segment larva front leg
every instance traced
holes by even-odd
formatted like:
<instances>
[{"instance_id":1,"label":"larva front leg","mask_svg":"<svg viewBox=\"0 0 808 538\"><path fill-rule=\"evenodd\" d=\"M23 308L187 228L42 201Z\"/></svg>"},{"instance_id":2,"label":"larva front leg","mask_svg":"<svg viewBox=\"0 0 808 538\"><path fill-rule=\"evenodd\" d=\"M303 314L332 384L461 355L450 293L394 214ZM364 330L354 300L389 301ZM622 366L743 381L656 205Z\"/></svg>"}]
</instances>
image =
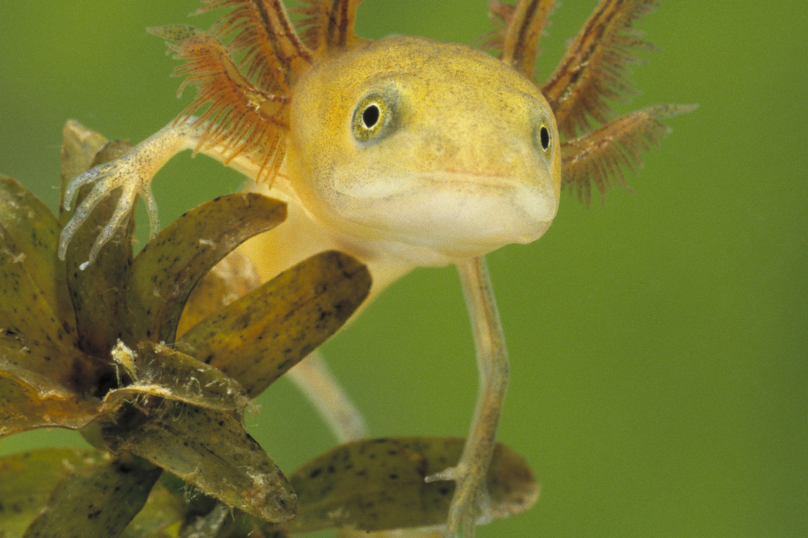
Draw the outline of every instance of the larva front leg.
<instances>
[{"instance_id":1,"label":"larva front leg","mask_svg":"<svg viewBox=\"0 0 808 538\"><path fill-rule=\"evenodd\" d=\"M95 259L103 245L109 241L126 216L132 209L139 194L146 200L152 237L160 230L157 206L151 191L151 183L154 176L161 167L177 153L192 146L194 138L192 128L186 123L176 126L172 123L145 140L117 159L92 168L72 179L65 189L63 206L69 210L74 196L80 188L86 185L93 185L91 192L83 199L74 212L72 217L62 231L58 252L59 258L64 260L71 241L77 230L87 219L97 204L116 189L122 189L122 193L112 217L99 234L94 243L89 256L89 260L81 265L82 269Z\"/></svg>"}]
</instances>

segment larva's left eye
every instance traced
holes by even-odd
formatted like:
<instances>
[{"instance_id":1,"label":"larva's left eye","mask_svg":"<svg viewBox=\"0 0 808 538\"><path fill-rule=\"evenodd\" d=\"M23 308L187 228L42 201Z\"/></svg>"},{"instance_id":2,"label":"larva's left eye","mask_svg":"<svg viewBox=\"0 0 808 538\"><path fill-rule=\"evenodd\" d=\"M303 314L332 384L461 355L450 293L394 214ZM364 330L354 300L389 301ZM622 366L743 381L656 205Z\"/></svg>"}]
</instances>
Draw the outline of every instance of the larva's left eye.
<instances>
[{"instance_id":1,"label":"larva's left eye","mask_svg":"<svg viewBox=\"0 0 808 538\"><path fill-rule=\"evenodd\" d=\"M547 151L550 146L550 135L549 131L546 126L543 125L540 129L540 142L543 150Z\"/></svg>"},{"instance_id":2,"label":"larva's left eye","mask_svg":"<svg viewBox=\"0 0 808 538\"><path fill-rule=\"evenodd\" d=\"M542 122L537 130L535 143L538 148L549 158L552 153L552 134L548 125L544 122Z\"/></svg>"}]
</instances>

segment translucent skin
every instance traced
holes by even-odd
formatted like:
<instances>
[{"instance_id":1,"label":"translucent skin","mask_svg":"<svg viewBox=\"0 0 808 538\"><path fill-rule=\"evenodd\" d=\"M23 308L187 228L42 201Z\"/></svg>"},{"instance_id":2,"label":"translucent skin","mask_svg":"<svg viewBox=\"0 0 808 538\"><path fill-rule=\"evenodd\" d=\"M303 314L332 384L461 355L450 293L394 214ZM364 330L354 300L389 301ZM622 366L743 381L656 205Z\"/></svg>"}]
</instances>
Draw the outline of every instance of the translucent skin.
<instances>
[{"instance_id":1,"label":"translucent skin","mask_svg":"<svg viewBox=\"0 0 808 538\"><path fill-rule=\"evenodd\" d=\"M302 183L295 187L306 208L318 219L360 237L393 241L426 248L449 261L479 255L512 242L528 243L538 238L551 222L557 210L560 185L559 143L554 144L554 152L544 153L536 136L541 125L554 130L551 110L535 85L491 56L465 46L441 43L421 38L395 37L358 46L334 59L314 65L298 83L292 104L290 145L287 153L289 175ZM351 119L358 102L368 94L389 101L390 131L366 142L357 140L351 129ZM442 231L439 238L434 234L436 226ZM557 131L549 135L557 141Z\"/></svg>"},{"instance_id":2,"label":"translucent skin","mask_svg":"<svg viewBox=\"0 0 808 538\"><path fill-rule=\"evenodd\" d=\"M295 85L291 109L290 134L283 180L275 182L267 194L280 194L298 207L289 209L292 225L257 238L245 247L266 277L323 248L340 248L369 264L374 275L374 294L411 267L443 265L462 259L481 255L511 243L529 243L541 237L557 212L560 187L560 146L552 112L536 86L501 62L470 47L411 37L397 37L363 44L314 64ZM359 102L370 94L389 100L389 130L370 141L358 140L352 130L352 120ZM538 136L542 126L548 130L549 146L545 151Z\"/></svg>"}]
</instances>

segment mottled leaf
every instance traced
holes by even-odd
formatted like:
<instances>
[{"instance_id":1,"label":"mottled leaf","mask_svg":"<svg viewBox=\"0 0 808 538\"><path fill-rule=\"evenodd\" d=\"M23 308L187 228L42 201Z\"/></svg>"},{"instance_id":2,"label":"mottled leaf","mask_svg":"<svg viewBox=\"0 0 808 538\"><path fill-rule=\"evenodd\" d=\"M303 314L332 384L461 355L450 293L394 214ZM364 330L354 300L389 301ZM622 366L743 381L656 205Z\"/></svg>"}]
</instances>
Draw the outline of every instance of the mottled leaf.
<instances>
[{"instance_id":1,"label":"mottled leaf","mask_svg":"<svg viewBox=\"0 0 808 538\"><path fill-rule=\"evenodd\" d=\"M65 330L56 316L44 293L33 279L24 262L25 254L15 251L14 244L4 228L0 225L0 327L14 333L23 335L28 339L57 346L72 345L72 338Z\"/></svg>"},{"instance_id":2,"label":"mottled leaf","mask_svg":"<svg viewBox=\"0 0 808 538\"><path fill-rule=\"evenodd\" d=\"M92 467L108 462L109 458L104 452L69 448L48 448L39 450L9 455L0 459L0 537L21 535L32 521L43 509L55 485L67 475L78 472L82 472Z\"/></svg>"},{"instance_id":3,"label":"mottled leaf","mask_svg":"<svg viewBox=\"0 0 808 538\"><path fill-rule=\"evenodd\" d=\"M100 251L96 260L83 269L100 230L109 222L117 207L121 192L115 192L101 200L89 215L85 223L77 229L66 254L67 280L71 298L75 313L80 349L88 353L105 357L118 340L131 342L132 313L126 302L127 290L133 255L132 239L134 230L134 220L130 212L105 248ZM90 165L95 166L112 160L125 153L130 147L128 143L113 141L104 146ZM80 189L76 203L77 207L92 189L93 185L88 185Z\"/></svg>"},{"instance_id":4,"label":"mottled leaf","mask_svg":"<svg viewBox=\"0 0 808 538\"><path fill-rule=\"evenodd\" d=\"M172 528L179 525L186 515L187 506L184 501L171 493L158 481L151 490L149 497L142 509L121 534L121 538L166 538L175 534L167 532Z\"/></svg>"},{"instance_id":5,"label":"mottled leaf","mask_svg":"<svg viewBox=\"0 0 808 538\"><path fill-rule=\"evenodd\" d=\"M369 292L371 281L367 268L351 257L335 251L328 251L309 258L208 318L184 334L181 343L190 346L190 354L208 363L240 382L251 397L256 396L290 368L316 348L347 321Z\"/></svg>"},{"instance_id":6,"label":"mottled leaf","mask_svg":"<svg viewBox=\"0 0 808 538\"><path fill-rule=\"evenodd\" d=\"M124 455L106 464L66 477L54 490L43 512L32 523L24 534L24 538L105 538L118 536L144 505L152 487L160 475L161 469L135 457Z\"/></svg>"},{"instance_id":7,"label":"mottled leaf","mask_svg":"<svg viewBox=\"0 0 808 538\"><path fill-rule=\"evenodd\" d=\"M295 494L286 478L272 460L244 430L240 423L227 414L167 400L147 418L136 409L103 430L105 440L112 450L132 452L160 466L222 501L268 521L283 521L294 516L296 505Z\"/></svg>"},{"instance_id":8,"label":"mottled leaf","mask_svg":"<svg viewBox=\"0 0 808 538\"><path fill-rule=\"evenodd\" d=\"M6 364L39 375L74 392L85 394L94 394L109 386L114 380L114 370L108 361L87 355L70 346L58 346L28 338L9 329L0 329L0 369L7 369Z\"/></svg>"},{"instance_id":9,"label":"mottled leaf","mask_svg":"<svg viewBox=\"0 0 808 538\"><path fill-rule=\"evenodd\" d=\"M365 531L434 526L445 523L454 489L454 482L424 482L425 477L455 465L459 459L465 442L463 438L435 438L413 437L408 438L364 440L342 445L322 455L298 469L290 478L298 497L298 518L283 525L293 533L306 532L329 527L350 527ZM512 450L500 444L495 449L487 477L487 485L494 517L502 518L520 513L530 507L538 498L538 487L530 469L522 457Z\"/></svg>"},{"instance_id":10,"label":"mottled leaf","mask_svg":"<svg viewBox=\"0 0 808 538\"><path fill-rule=\"evenodd\" d=\"M341 529L335 536L335 538L443 538L444 534L440 527L436 528L428 527L430 528L419 528L397 529L392 530L371 532L361 531L345 528Z\"/></svg>"},{"instance_id":11,"label":"mottled leaf","mask_svg":"<svg viewBox=\"0 0 808 538\"><path fill-rule=\"evenodd\" d=\"M180 339L186 331L210 315L221 309L260 286L262 281L255 267L247 256L237 250L232 252L210 270L192 291L186 303L177 331L177 335Z\"/></svg>"},{"instance_id":12,"label":"mottled leaf","mask_svg":"<svg viewBox=\"0 0 808 538\"><path fill-rule=\"evenodd\" d=\"M13 179L0 175L0 228L4 229L7 243L5 247L16 260L24 266L44 298L68 332L75 331L72 308L65 284L64 264L57 259L56 252L58 239L61 228L51 211L29 191Z\"/></svg>"},{"instance_id":13,"label":"mottled leaf","mask_svg":"<svg viewBox=\"0 0 808 538\"><path fill-rule=\"evenodd\" d=\"M125 348L117 347L113 350L113 358L133 381L125 387L108 392L104 402L105 407L111 410L121 405L124 401L133 399L139 396L154 396L176 400L211 409L226 411L242 410L253 404L246 396L243 388L234 380L215 368L200 362L194 358L174 350L164 345L150 342L142 342L134 352Z\"/></svg>"},{"instance_id":14,"label":"mottled leaf","mask_svg":"<svg viewBox=\"0 0 808 538\"><path fill-rule=\"evenodd\" d=\"M169 472L165 473L161 476L160 483L173 495L183 501L187 515L203 515L209 513L220 501L210 496L195 486L185 481L176 475Z\"/></svg>"},{"instance_id":15,"label":"mottled leaf","mask_svg":"<svg viewBox=\"0 0 808 538\"><path fill-rule=\"evenodd\" d=\"M96 417L98 412L98 402L85 398L53 382L47 378L31 372L24 371L0 360L0 437L17 432L46 427L58 427L77 429L84 427Z\"/></svg>"},{"instance_id":16,"label":"mottled leaf","mask_svg":"<svg viewBox=\"0 0 808 538\"><path fill-rule=\"evenodd\" d=\"M133 285L130 303L136 311L138 340L150 340L170 343L174 341L177 324L189 293L206 272L243 241L282 222L286 216L286 204L258 194L246 193L224 196L204 204L187 213L164 230L138 254L133 269Z\"/></svg>"}]
</instances>

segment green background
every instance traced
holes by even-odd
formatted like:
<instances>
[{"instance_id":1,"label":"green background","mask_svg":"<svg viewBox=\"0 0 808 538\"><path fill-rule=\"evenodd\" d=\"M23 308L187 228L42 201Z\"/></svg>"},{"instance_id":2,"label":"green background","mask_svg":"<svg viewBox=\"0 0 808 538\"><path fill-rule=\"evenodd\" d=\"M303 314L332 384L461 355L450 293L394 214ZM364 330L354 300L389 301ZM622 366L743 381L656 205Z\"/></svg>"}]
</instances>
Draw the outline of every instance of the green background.
<instances>
[{"instance_id":1,"label":"green background","mask_svg":"<svg viewBox=\"0 0 808 538\"><path fill-rule=\"evenodd\" d=\"M699 103L699 111L669 121L676 131L649 155L641 174L628 178L634 193L619 189L587 210L567 193L550 232L534 245L506 247L489 258L511 356L512 379L498 438L527 456L542 484L542 499L528 514L479 529L481 537L586 536L808 536L808 221L805 209L808 198L808 39L808 12L802 2L715 2L668 0L638 25L663 51L643 56L650 63L635 68L634 81L642 93L620 111L666 102ZM176 63L164 54L164 42L144 32L146 26L189 22L206 28L211 17L189 21L185 15L197 7L196 0L117 2L90 0L62 2L0 0L0 171L19 179L56 207L61 128L72 117L112 138L144 139L171 119L191 97L173 98L179 81L167 76ZM353 326L326 345L331 364L366 415L375 435L466 435L477 387L472 345L454 270L419 270L387 291ZM366 0L359 10L358 33L370 38L401 32L469 44L491 28L483 0ZM302 397L284 379L260 399L264 412L248 419L251 432L287 471L334 443ZM172 160L154 184L164 223L215 194L237 190L243 179L203 156L192 161L186 153ZM566 0L556 11L538 63L542 81L595 5L594 0ZM73 432L42 431L0 440L2 454L25 447L82 442Z\"/></svg>"}]
</instances>

